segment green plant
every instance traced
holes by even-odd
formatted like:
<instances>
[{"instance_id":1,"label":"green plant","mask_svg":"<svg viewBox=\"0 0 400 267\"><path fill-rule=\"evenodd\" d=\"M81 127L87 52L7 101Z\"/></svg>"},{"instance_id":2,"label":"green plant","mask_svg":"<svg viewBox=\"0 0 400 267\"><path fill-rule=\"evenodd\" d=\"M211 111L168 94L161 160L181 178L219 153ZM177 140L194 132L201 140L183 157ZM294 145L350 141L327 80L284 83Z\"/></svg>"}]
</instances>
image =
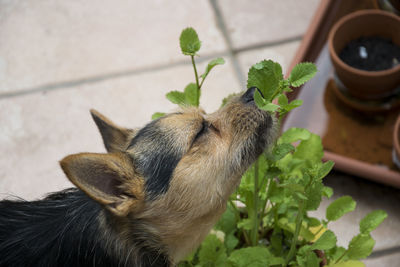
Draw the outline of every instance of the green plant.
<instances>
[{"instance_id":1,"label":"green plant","mask_svg":"<svg viewBox=\"0 0 400 267\"><path fill-rule=\"evenodd\" d=\"M368 256L371 252L375 243L370 234L388 215L383 211L373 211L360 221L360 233L352 239L347 249L336 245L336 235L327 228L329 223L337 220L345 214L355 209L356 203L351 197L345 196L333 201L326 210L326 219L320 220L309 216L308 212L318 208L323 197L331 198L333 190L323 185L323 179L331 170L334 164L330 161L322 163L323 147L319 136L301 128L291 128L280 135L273 147L262 155L258 159L243 176L236 193L231 196L227 209L213 231L204 241L199 249L184 261L179 266L287 266L315 267L320 266L320 262L330 267L365 266L359 260ZM313 77L317 71L316 66L311 63L300 63L294 67L288 79L284 79L281 66L277 63L270 60L264 60L252 66L248 74L247 88L258 87L262 94L256 91L254 97L258 108L278 114L279 122L290 111L302 105L302 100L289 101L285 93L303 84ZM194 57L200 48L201 43L194 29L188 28L181 33L180 44L183 54L190 56L194 70L196 83L190 83L183 92L173 91L166 95L171 102L180 105L198 106L203 83L212 68L219 64L223 64L224 60L220 58L211 61L202 75L198 76ZM153 118L164 114L156 113Z\"/></svg>"}]
</instances>

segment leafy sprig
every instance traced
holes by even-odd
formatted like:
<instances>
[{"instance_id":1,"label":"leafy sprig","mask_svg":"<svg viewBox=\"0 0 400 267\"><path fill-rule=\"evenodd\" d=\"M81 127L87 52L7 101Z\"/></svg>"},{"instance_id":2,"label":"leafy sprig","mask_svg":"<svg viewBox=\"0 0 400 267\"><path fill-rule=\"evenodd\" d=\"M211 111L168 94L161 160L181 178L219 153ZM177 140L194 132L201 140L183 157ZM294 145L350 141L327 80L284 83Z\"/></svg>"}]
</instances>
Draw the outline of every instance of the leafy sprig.
<instances>
[{"instance_id":1,"label":"leafy sprig","mask_svg":"<svg viewBox=\"0 0 400 267\"><path fill-rule=\"evenodd\" d=\"M380 210L369 213L360 221L360 233L353 237L347 248L337 246L337 237L328 227L329 223L337 220L355 209L357 203L349 196L344 196L335 200L327 207L325 219L310 217L309 212L318 209L323 197L330 198L333 194L333 190L323 184L323 178L330 172L334 165L332 161L322 162L323 146L319 136L301 128L290 128L279 137L271 149L259 157L243 176L236 193L231 196L227 209L211 233L205 239L200 248L178 265L183 266L232 266L236 267L253 266L284 266L319 267L322 260L315 251L323 251L324 261L330 267L361 267L365 265L358 260L365 258L371 253L375 243L369 233L382 223L387 216L386 212ZM278 115L280 120L289 112L302 105L302 100L289 101L286 94L310 80L318 71L313 63L300 63L293 68L288 78L284 78L281 66L272 60L264 60L251 67L248 73L247 87L257 87L254 97L256 105L261 109ZM194 28L187 28L182 31L180 38L180 46L183 54L190 56L195 76L195 81L187 85L183 91L171 91L166 96L169 101L180 106L199 106L202 87L206 78L214 67L225 63L222 58L213 59L208 64L203 74L198 75L195 58L201 47L201 43ZM162 117L165 113L155 113L152 118Z\"/></svg>"}]
</instances>

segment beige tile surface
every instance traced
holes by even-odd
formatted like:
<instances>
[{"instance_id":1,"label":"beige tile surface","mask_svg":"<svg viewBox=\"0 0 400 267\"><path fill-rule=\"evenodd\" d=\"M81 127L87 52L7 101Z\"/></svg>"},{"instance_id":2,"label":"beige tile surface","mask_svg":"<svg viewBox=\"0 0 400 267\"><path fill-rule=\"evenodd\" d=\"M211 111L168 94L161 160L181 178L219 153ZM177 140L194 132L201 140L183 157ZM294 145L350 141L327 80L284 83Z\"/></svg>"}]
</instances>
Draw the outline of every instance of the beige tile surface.
<instances>
[{"instance_id":1,"label":"beige tile surface","mask_svg":"<svg viewBox=\"0 0 400 267\"><path fill-rule=\"evenodd\" d=\"M152 114L157 111L173 111L176 107L165 99L165 94L171 90L182 90L186 84L194 80L191 64L133 76L114 79L89 85L78 86L73 88L4 99L0 99L0 144L2 156L0 163L0 199L4 197L1 193L11 193L29 199L40 197L45 193L61 189L70 185L67 181L58 165L58 161L68 154L82 152L103 152L104 150L98 131L89 114L89 109L94 108L121 125L128 127L137 127L149 122ZM203 85L202 102L206 111L211 112L219 107L223 98L230 93L240 91L229 62L225 65L215 67ZM204 69L205 65L201 64L199 69Z\"/></svg>"},{"instance_id":2,"label":"beige tile surface","mask_svg":"<svg viewBox=\"0 0 400 267\"><path fill-rule=\"evenodd\" d=\"M252 65L265 59L269 60L269 59L277 62L281 64L284 75L288 70L289 66L300 44L300 41L295 41L289 43L253 50L238 53L238 58L242 72L244 73L246 77L249 69Z\"/></svg>"},{"instance_id":3,"label":"beige tile surface","mask_svg":"<svg viewBox=\"0 0 400 267\"><path fill-rule=\"evenodd\" d=\"M329 223L328 227L334 231L338 237L338 244L342 246L347 247L352 237L359 233L359 222L365 215L374 210L381 209L387 212L388 216L384 222L375 230L371 233L372 237L376 240L376 244L374 250L382 250L394 247L398 247L400 243L399 224L400 226L400 215L398 207L398 203L400 203L400 190L367 181L363 179L352 177L348 175L336 172L332 172L325 180L325 185L332 187L334 190L334 196L329 200L324 200L317 212L313 212L314 216L321 218L325 218L326 207L335 199L344 195L350 195L357 203L356 210L345 215L337 221Z\"/></svg>"},{"instance_id":4,"label":"beige tile surface","mask_svg":"<svg viewBox=\"0 0 400 267\"><path fill-rule=\"evenodd\" d=\"M304 34L318 5L321 0L282 0L278 1L274 0L254 0L250 1L232 0L218 0L218 2L234 47L236 48L268 42L272 42L297 36Z\"/></svg>"},{"instance_id":5,"label":"beige tile surface","mask_svg":"<svg viewBox=\"0 0 400 267\"><path fill-rule=\"evenodd\" d=\"M390 254L375 258L371 258L363 260L364 264L365 262L366 267L378 267L376 266L385 267L395 267L400 265L400 252L395 253L391 254Z\"/></svg>"},{"instance_id":6,"label":"beige tile surface","mask_svg":"<svg viewBox=\"0 0 400 267\"><path fill-rule=\"evenodd\" d=\"M0 93L40 86L46 84L135 69L161 64L168 64L181 60L178 40L181 30L188 26L194 27L203 41L202 55L224 51L226 47L221 34L214 22L214 15L209 1L169 0L132 1L128 0L114 1L102 0L96 1L82 0L70 1L56 0L26 1L18 0L8 1L2 0L0 6Z\"/></svg>"}]
</instances>

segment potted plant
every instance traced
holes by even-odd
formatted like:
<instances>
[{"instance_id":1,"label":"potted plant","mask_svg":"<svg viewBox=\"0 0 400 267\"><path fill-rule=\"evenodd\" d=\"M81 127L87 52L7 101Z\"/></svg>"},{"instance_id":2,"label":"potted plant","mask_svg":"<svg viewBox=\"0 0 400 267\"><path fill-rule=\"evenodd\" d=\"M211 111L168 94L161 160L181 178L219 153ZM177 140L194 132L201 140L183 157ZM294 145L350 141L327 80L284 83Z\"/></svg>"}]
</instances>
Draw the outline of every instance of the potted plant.
<instances>
[{"instance_id":1,"label":"potted plant","mask_svg":"<svg viewBox=\"0 0 400 267\"><path fill-rule=\"evenodd\" d=\"M337 84L339 88L339 93L349 98L348 102L357 100L366 102L370 101L372 105L379 101L385 104L388 100L392 100L394 95L398 95L400 83L400 17L385 11L377 10L362 10L350 14L340 19L333 27L330 32L328 40L330 56L335 70Z\"/></svg>"},{"instance_id":2,"label":"potted plant","mask_svg":"<svg viewBox=\"0 0 400 267\"><path fill-rule=\"evenodd\" d=\"M326 218L322 220L310 216L308 212L317 209L323 197L331 197L333 193L332 189L323 185L323 179L333 167L333 161L322 162L323 150L320 137L305 129L291 128L280 135L271 149L263 154L243 176L236 193L231 196L227 209L213 230L206 238L198 250L189 255L179 266L293 266L316 267L321 265L334 267L347 266L365 266L358 260L369 256L375 243L370 234L388 215L380 210L368 214L360 223L360 233L353 238L347 248L336 246L337 236L327 228L330 222L335 221L345 214L355 209L356 203L350 196L344 196L332 202L326 210ZM281 65L270 60L265 60L252 66L249 71L247 87L257 87L254 97L256 105L263 110L276 114L279 121L289 112L302 104L300 100L288 101L285 93L303 84L314 76L317 70L313 63L302 63L294 67L288 79L283 78ZM202 75L198 75L195 58L201 44L195 29L187 28L181 33L180 44L183 54L190 56L195 74L195 83L191 83L182 91L172 91L167 94L167 98L172 102L181 106L198 106L202 86L207 76L214 67L225 63L221 57L210 61ZM163 113L155 113L152 118L163 116Z\"/></svg>"}]
</instances>

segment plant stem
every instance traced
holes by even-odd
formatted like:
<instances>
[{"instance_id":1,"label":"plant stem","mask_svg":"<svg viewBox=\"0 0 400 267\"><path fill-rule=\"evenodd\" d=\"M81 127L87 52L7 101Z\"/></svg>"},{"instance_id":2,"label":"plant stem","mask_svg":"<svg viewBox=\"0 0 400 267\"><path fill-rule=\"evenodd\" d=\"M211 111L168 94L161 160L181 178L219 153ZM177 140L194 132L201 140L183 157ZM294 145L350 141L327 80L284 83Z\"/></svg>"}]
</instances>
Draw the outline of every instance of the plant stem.
<instances>
[{"instance_id":1,"label":"plant stem","mask_svg":"<svg viewBox=\"0 0 400 267\"><path fill-rule=\"evenodd\" d=\"M295 254L296 250L296 247L300 231L302 225L303 211L304 205L304 201L302 200L300 200L298 213L296 219L296 226L295 231L291 245L289 252L286 259L284 267L285 265L286 267Z\"/></svg>"},{"instance_id":2,"label":"plant stem","mask_svg":"<svg viewBox=\"0 0 400 267\"><path fill-rule=\"evenodd\" d=\"M339 262L347 253L349 251L346 250L335 262L335 264Z\"/></svg>"},{"instance_id":3,"label":"plant stem","mask_svg":"<svg viewBox=\"0 0 400 267\"><path fill-rule=\"evenodd\" d=\"M258 214L259 194L259 175L258 171L259 167L259 160L257 159L255 163L254 170L254 197L253 201L254 207L254 217L253 224L254 222L251 239L252 243L253 246L257 246L258 240L258 229L259 223L258 218Z\"/></svg>"},{"instance_id":4,"label":"plant stem","mask_svg":"<svg viewBox=\"0 0 400 267\"><path fill-rule=\"evenodd\" d=\"M229 203L234 211L236 220L236 222L237 224L240 220L240 212L237 208L237 206L233 203L234 202L230 199L228 203ZM242 230L242 231L246 244L247 244L251 245L250 244L249 238L246 231L244 230Z\"/></svg>"},{"instance_id":5,"label":"plant stem","mask_svg":"<svg viewBox=\"0 0 400 267\"><path fill-rule=\"evenodd\" d=\"M196 82L197 88L198 89L196 93L196 99L197 99L196 105L198 108L199 104L199 93L201 86L199 84L199 80L196 66L195 62L194 57L195 56L191 55L191 59L194 70Z\"/></svg>"}]
</instances>

